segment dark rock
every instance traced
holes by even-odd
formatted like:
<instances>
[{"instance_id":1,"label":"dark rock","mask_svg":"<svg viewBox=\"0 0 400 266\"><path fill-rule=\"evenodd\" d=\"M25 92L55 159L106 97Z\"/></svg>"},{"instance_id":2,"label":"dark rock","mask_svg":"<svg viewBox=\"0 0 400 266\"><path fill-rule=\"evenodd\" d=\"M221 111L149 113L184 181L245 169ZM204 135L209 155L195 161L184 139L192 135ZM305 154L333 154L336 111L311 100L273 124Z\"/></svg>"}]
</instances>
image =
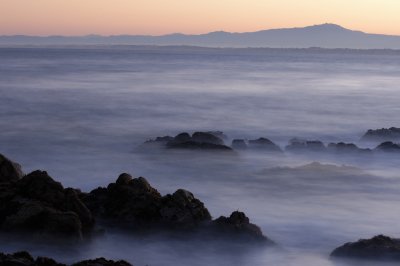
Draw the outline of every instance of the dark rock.
<instances>
[{"instance_id":1,"label":"dark rock","mask_svg":"<svg viewBox=\"0 0 400 266\"><path fill-rule=\"evenodd\" d=\"M386 152L400 152L400 145L389 141L379 144L375 149L375 151Z\"/></svg>"},{"instance_id":2,"label":"dark rock","mask_svg":"<svg viewBox=\"0 0 400 266\"><path fill-rule=\"evenodd\" d=\"M118 261L108 260L104 258L96 258L98 259L91 260L87 260L76 263L71 266L132 266L131 264L125 261L121 260Z\"/></svg>"},{"instance_id":3,"label":"dark rock","mask_svg":"<svg viewBox=\"0 0 400 266\"><path fill-rule=\"evenodd\" d=\"M400 141L400 128L392 127L390 128L384 128L378 129L372 130L374 129L370 129L362 136L361 140L364 141L382 142L387 141Z\"/></svg>"},{"instance_id":4,"label":"dark rock","mask_svg":"<svg viewBox=\"0 0 400 266\"><path fill-rule=\"evenodd\" d=\"M181 133L177 135L174 139L170 141L166 144L167 148L174 149L200 150L226 151L233 151L230 147L224 145L223 140L210 133L204 132L195 132L192 137L187 133Z\"/></svg>"},{"instance_id":5,"label":"dark rock","mask_svg":"<svg viewBox=\"0 0 400 266\"><path fill-rule=\"evenodd\" d=\"M211 215L200 200L196 199L192 193L186 190L180 189L171 195L167 195L163 197L162 204L160 211L162 221L169 224L174 226L187 227L191 227L196 226L202 222L211 220Z\"/></svg>"},{"instance_id":6,"label":"dark rock","mask_svg":"<svg viewBox=\"0 0 400 266\"><path fill-rule=\"evenodd\" d=\"M65 266L67 265L58 263L52 259L43 257L39 257L35 260L28 252L22 251L24 252L17 252L13 254L6 254L0 253L0 265L9 266Z\"/></svg>"},{"instance_id":7,"label":"dark rock","mask_svg":"<svg viewBox=\"0 0 400 266\"><path fill-rule=\"evenodd\" d=\"M118 178L116 182L119 185L128 185L132 180L133 179L132 176L126 173L122 173Z\"/></svg>"},{"instance_id":8,"label":"dark rock","mask_svg":"<svg viewBox=\"0 0 400 266\"><path fill-rule=\"evenodd\" d=\"M204 143L220 145L224 145L224 141L220 138L211 133L205 132L195 132L192 136L192 141L200 143Z\"/></svg>"},{"instance_id":9,"label":"dark rock","mask_svg":"<svg viewBox=\"0 0 400 266\"><path fill-rule=\"evenodd\" d=\"M326 148L323 142L317 140L313 141L303 140L295 138L289 141L289 145L285 146L285 150L289 152L316 152L325 152Z\"/></svg>"},{"instance_id":10,"label":"dark rock","mask_svg":"<svg viewBox=\"0 0 400 266\"><path fill-rule=\"evenodd\" d=\"M0 265L3 266L66 266L65 264L61 264L50 258L44 257L39 257L35 260L28 252L23 251L21 252L17 252L13 254L6 254L0 253ZM104 258L98 258L91 260L86 260L76 263L70 266L132 266L131 264L125 261L121 260L118 261L108 260Z\"/></svg>"},{"instance_id":11,"label":"dark rock","mask_svg":"<svg viewBox=\"0 0 400 266\"><path fill-rule=\"evenodd\" d=\"M9 232L21 232L38 235L55 236L61 236L69 238L81 238L83 234L90 230L94 224L94 220L91 213L78 197L78 192L70 188L64 189L62 185L51 178L46 172L39 171L35 171L15 182L6 185L0 186L0 229Z\"/></svg>"},{"instance_id":12,"label":"dark rock","mask_svg":"<svg viewBox=\"0 0 400 266\"><path fill-rule=\"evenodd\" d=\"M185 133L181 133L174 137L175 138L171 141L173 141L177 143L183 143L189 141L193 140L192 139L190 135L188 133L184 132Z\"/></svg>"},{"instance_id":13,"label":"dark rock","mask_svg":"<svg viewBox=\"0 0 400 266\"><path fill-rule=\"evenodd\" d=\"M331 256L336 257L341 257L362 259L371 260L393 260L400 261L400 240L381 235L374 237L370 239L361 239L356 242L347 243L342 246L335 249L331 254Z\"/></svg>"},{"instance_id":14,"label":"dark rock","mask_svg":"<svg viewBox=\"0 0 400 266\"><path fill-rule=\"evenodd\" d=\"M145 178L141 177L132 179L128 182L120 182L109 184L107 188L99 188L91 192L84 200L87 205L92 211L103 218L116 220L125 223L130 223L131 226L142 227L192 226L203 221L211 219L210 215L203 203L194 197L192 193L184 190L178 190L172 195L161 196L159 192L150 185Z\"/></svg>"},{"instance_id":15,"label":"dark rock","mask_svg":"<svg viewBox=\"0 0 400 266\"><path fill-rule=\"evenodd\" d=\"M246 140L240 139L236 139L232 140L232 148L238 150L243 150L247 149L247 145L245 141Z\"/></svg>"},{"instance_id":16,"label":"dark rock","mask_svg":"<svg viewBox=\"0 0 400 266\"><path fill-rule=\"evenodd\" d=\"M14 162L13 162L4 156L0 154L0 182L6 182L15 181L23 177L23 173L20 165Z\"/></svg>"},{"instance_id":17,"label":"dark rock","mask_svg":"<svg viewBox=\"0 0 400 266\"><path fill-rule=\"evenodd\" d=\"M279 146L274 143L270 140L266 138L258 138L260 139L253 140L249 140L249 144L248 147L251 148L260 149L273 152L282 152L282 151Z\"/></svg>"},{"instance_id":18,"label":"dark rock","mask_svg":"<svg viewBox=\"0 0 400 266\"><path fill-rule=\"evenodd\" d=\"M338 143L329 143L328 148L327 146L328 151L336 153L345 154L371 154L372 151L369 149L362 149L358 147L358 146L352 143L346 143L340 142Z\"/></svg>"},{"instance_id":19,"label":"dark rock","mask_svg":"<svg viewBox=\"0 0 400 266\"><path fill-rule=\"evenodd\" d=\"M249 219L243 212L235 211L229 216L231 217L226 217L222 216L212 222L213 225L220 235L222 234L230 238L238 238L238 237L247 239L251 240L266 241L273 243L263 235L261 229L257 225L250 223Z\"/></svg>"}]
</instances>

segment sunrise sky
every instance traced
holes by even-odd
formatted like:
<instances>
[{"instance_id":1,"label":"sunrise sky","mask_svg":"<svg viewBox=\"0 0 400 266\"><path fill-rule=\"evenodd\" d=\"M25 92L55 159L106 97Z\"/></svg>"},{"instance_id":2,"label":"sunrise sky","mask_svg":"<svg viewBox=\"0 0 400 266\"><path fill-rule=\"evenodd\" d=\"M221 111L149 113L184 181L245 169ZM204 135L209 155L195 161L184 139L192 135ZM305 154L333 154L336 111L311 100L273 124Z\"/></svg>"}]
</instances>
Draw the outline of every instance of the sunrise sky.
<instances>
[{"instance_id":1,"label":"sunrise sky","mask_svg":"<svg viewBox=\"0 0 400 266\"><path fill-rule=\"evenodd\" d=\"M274 1L264 0L0 0L0 35L28 34L33 35L74 35L97 34L107 35L128 34L144 34L157 35L176 32L196 34L219 30L234 32L254 31L273 28L292 27L299 27L329 22L342 25L347 28L360 30L371 33L376 33L400 35L400 0L278 0Z\"/></svg>"}]
</instances>

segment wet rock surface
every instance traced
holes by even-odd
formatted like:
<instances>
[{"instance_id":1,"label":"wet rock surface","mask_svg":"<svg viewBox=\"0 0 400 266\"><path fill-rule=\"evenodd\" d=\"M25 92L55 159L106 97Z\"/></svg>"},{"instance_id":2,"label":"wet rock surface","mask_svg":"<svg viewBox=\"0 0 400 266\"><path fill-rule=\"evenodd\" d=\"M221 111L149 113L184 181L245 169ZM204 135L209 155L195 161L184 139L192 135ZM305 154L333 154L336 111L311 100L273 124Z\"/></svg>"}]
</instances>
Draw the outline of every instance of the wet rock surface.
<instances>
[{"instance_id":1,"label":"wet rock surface","mask_svg":"<svg viewBox=\"0 0 400 266\"><path fill-rule=\"evenodd\" d=\"M354 258L358 259L373 260L391 260L400 261L400 240L392 238L383 235L379 235L369 239L361 239L356 242L347 243L335 249L331 254L332 257Z\"/></svg>"},{"instance_id":2,"label":"wet rock surface","mask_svg":"<svg viewBox=\"0 0 400 266\"><path fill-rule=\"evenodd\" d=\"M26 250L21 252L17 252L12 254L6 254L0 253L0 265L3 266L66 266L66 264L59 263L54 260L50 258L44 257L37 257L35 260ZM108 260L103 258L96 258L98 259L81 261L71 265L72 266L133 266L129 263L121 260L119 261Z\"/></svg>"}]
</instances>

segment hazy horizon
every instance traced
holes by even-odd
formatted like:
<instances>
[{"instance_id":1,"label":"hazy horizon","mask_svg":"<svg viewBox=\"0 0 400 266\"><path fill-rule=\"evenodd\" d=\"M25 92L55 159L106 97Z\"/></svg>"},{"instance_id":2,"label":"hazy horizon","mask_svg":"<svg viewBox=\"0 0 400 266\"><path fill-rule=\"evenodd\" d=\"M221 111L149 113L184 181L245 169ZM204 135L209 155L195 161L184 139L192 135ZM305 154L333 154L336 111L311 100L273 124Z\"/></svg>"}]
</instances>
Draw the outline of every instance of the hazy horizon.
<instances>
[{"instance_id":1,"label":"hazy horizon","mask_svg":"<svg viewBox=\"0 0 400 266\"><path fill-rule=\"evenodd\" d=\"M352 0L354 1L338 0L334 1L326 0L317 1L311 0L296 1L292 0L272 1L266 1L250 0L245 2L224 0L218 1L185 1L173 0L166 2L154 0L145 1L131 0L116 0L111 2L106 0L88 1L83 2L78 0L63 1L41 0L34 1L14 0L3 0L0 15L0 35L62 35L71 36L92 34L111 35L129 34L140 35L161 35L177 32L188 34L198 34L221 30L229 32L251 32L264 29L300 27L328 22L341 25L347 28L358 29L364 32L371 32L389 35L400 35L398 10L400 10L400 2L394 0L368 1Z\"/></svg>"},{"instance_id":2,"label":"hazy horizon","mask_svg":"<svg viewBox=\"0 0 400 266\"><path fill-rule=\"evenodd\" d=\"M228 31L220 29L217 29L205 32L196 33L172 32L161 34L131 34L127 33L113 34L98 34L94 32L90 33L77 35L55 34L44 35L24 34L0 34L0 37L26 36L33 37L44 37L42 38L51 37L83 37L98 36L103 37L126 36L139 36L158 37L175 35L196 36L206 35L216 33L244 34L247 33L256 33L268 31L283 30L301 29L317 27L321 26L330 25L336 26L350 31L356 32L360 32L366 34L378 35L387 36L400 37L400 33L398 34L389 34L373 32L367 32L354 28L348 28L342 25L334 23L328 22L323 23L313 24L308 25L288 27L268 28L261 28L257 30L249 31Z\"/></svg>"}]
</instances>

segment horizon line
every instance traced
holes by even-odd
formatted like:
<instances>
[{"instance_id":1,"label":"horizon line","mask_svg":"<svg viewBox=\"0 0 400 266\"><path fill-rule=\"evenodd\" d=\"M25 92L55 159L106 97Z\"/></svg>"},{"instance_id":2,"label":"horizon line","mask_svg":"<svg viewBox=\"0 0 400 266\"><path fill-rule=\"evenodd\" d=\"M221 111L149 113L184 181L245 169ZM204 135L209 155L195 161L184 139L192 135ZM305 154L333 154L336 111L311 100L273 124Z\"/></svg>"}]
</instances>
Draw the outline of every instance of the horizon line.
<instances>
[{"instance_id":1,"label":"horizon line","mask_svg":"<svg viewBox=\"0 0 400 266\"><path fill-rule=\"evenodd\" d=\"M85 34L79 35L63 35L57 34L41 35L19 34L14 34L0 35L0 37L36 37L40 38L57 37L63 37L67 38L76 37L91 37L89 36L98 37L111 37L132 36L155 37L159 37L175 35L195 36L208 35L206 34L218 33L237 34L256 33L266 31L280 30L299 29L303 29L316 27L323 26L334 26L341 29L349 31L358 32L366 34L400 37L400 35L389 34L379 33L374 33L366 32L355 29L351 29L344 27L339 24L326 22L328 23L315 24L306 26L287 27L275 28L263 29L252 31L246 31L240 32L220 30L216 30L203 33L195 34L188 33L174 32L163 34L156 35L150 34L117 34L107 35L92 33Z\"/></svg>"}]
</instances>

